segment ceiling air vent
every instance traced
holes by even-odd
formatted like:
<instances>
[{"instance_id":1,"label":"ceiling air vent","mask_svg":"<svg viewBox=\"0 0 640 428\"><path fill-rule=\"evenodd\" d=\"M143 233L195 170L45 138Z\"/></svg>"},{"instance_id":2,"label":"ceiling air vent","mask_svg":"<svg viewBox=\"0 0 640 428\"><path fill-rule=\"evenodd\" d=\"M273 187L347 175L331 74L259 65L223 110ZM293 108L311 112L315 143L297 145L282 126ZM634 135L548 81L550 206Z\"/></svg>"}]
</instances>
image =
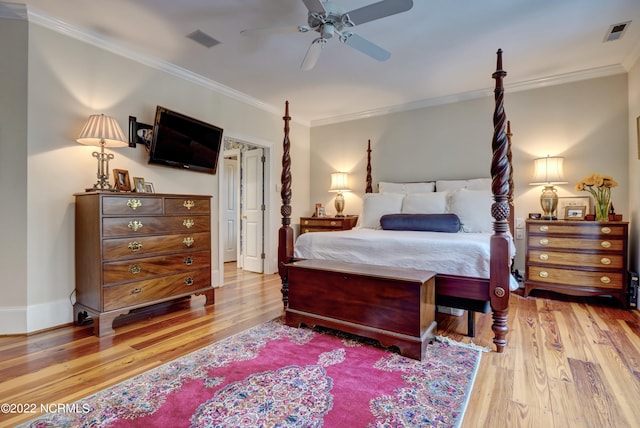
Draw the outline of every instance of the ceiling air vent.
<instances>
[{"instance_id":1,"label":"ceiling air vent","mask_svg":"<svg viewBox=\"0 0 640 428\"><path fill-rule=\"evenodd\" d=\"M208 48L210 48L220 43L220 42L212 37L205 33L200 30L197 30L187 35L187 37L200 44Z\"/></svg>"},{"instance_id":2,"label":"ceiling air vent","mask_svg":"<svg viewBox=\"0 0 640 428\"><path fill-rule=\"evenodd\" d=\"M632 22L630 21L614 24L610 26L604 38L604 42L612 41L621 39L629 25Z\"/></svg>"}]
</instances>

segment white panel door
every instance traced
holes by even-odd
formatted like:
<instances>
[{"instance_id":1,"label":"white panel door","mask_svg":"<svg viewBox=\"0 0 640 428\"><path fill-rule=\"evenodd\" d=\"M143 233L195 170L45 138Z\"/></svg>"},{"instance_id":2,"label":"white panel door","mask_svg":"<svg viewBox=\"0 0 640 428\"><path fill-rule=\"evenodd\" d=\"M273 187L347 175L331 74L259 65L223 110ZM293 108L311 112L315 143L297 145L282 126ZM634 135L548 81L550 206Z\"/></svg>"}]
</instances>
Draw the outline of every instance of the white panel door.
<instances>
[{"instance_id":1,"label":"white panel door","mask_svg":"<svg viewBox=\"0 0 640 428\"><path fill-rule=\"evenodd\" d=\"M263 173L264 167L263 161L264 149L257 149L244 152L242 163L243 163L242 169L243 175L242 182L243 186L242 221L242 247L243 269L259 273L263 273L264 269L263 248L264 196L264 177Z\"/></svg>"},{"instance_id":2,"label":"white panel door","mask_svg":"<svg viewBox=\"0 0 640 428\"><path fill-rule=\"evenodd\" d=\"M238 197L239 191L239 162L237 158L224 158L223 172L224 176L223 208L223 258L224 262L237 261L238 252L239 214L238 215L239 203Z\"/></svg>"}]
</instances>

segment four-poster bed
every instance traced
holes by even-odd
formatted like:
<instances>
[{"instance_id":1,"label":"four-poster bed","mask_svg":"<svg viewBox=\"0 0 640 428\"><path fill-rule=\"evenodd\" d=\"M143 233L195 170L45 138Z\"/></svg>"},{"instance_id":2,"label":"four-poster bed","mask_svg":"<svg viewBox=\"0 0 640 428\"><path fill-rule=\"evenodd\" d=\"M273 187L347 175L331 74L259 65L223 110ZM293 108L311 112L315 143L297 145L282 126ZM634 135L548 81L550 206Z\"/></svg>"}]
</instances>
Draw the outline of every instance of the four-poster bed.
<instances>
[{"instance_id":1,"label":"four-poster bed","mask_svg":"<svg viewBox=\"0 0 640 428\"><path fill-rule=\"evenodd\" d=\"M511 279L511 260L514 252L509 229L513 227L513 190L510 139L503 103L504 90L503 79L507 74L502 68L502 50L497 51L497 67L492 76L495 80L495 107L493 117L494 130L492 141L491 177L490 185L493 201L490 208L493 232L487 238L487 265L488 275L484 277L466 276L435 271L435 296L437 304L475 311L492 310L494 341L498 352L503 352L506 346L507 320ZM278 268L282 281L283 300L288 324L316 324L348 331L377 339L384 345L392 344L397 338L401 343L406 337L398 339L399 333L392 329L388 330L382 325L387 322L394 324L389 318L384 300L379 292L372 292L367 281L361 281L347 295L335 290L320 290L324 297L314 299L314 287L318 288L320 281L304 281L290 282L290 274L294 267L294 234L291 225L291 165L289 131L289 107L287 101L285 109L281 184L282 208L282 226L279 231ZM418 310L415 315L400 313L394 316L404 318L414 316L416 320L410 320L418 331L410 338L424 346L428 324L423 310ZM415 294L407 293L394 294L394 299L408 299L404 301L395 300L393 304L397 306L415 307ZM371 162L370 144L367 150L367 172L366 193L372 193ZM305 296L304 304L299 307L300 297L294 298L296 307L290 307L290 293L296 293L295 287L308 287L301 295ZM326 305L328 293L335 293L336 299L340 299L340 305ZM425 289L418 294L423 306L433 307L433 302L421 297ZM354 268L361 271L363 264ZM315 282L311 286L303 283ZM354 300L345 302L345 298ZM330 232L339 234L344 232Z\"/></svg>"}]
</instances>

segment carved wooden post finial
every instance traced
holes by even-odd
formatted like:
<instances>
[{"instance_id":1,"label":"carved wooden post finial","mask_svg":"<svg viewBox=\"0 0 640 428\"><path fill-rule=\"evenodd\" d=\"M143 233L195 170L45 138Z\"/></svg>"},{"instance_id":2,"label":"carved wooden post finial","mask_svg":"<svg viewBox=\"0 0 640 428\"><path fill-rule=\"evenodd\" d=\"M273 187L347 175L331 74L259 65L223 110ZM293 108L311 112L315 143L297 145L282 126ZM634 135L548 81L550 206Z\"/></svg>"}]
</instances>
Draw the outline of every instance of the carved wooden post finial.
<instances>
[{"instance_id":1,"label":"carved wooden post finial","mask_svg":"<svg viewBox=\"0 0 640 428\"><path fill-rule=\"evenodd\" d=\"M372 178L371 155L371 141L369 138L368 143L367 153L366 182L366 186L365 193L373 193L372 186Z\"/></svg>"}]
</instances>

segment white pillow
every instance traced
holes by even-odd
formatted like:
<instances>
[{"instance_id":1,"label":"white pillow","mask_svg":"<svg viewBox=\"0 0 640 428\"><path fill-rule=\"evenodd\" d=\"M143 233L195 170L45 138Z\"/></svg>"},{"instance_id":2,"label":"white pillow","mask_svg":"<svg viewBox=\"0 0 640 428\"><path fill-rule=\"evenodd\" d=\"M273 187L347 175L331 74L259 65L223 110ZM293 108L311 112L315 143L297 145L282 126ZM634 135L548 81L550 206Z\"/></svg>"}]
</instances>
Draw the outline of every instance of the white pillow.
<instances>
[{"instance_id":1,"label":"white pillow","mask_svg":"<svg viewBox=\"0 0 640 428\"><path fill-rule=\"evenodd\" d=\"M449 211L456 214L460 219L463 232L492 232L493 219L491 215L492 195L491 191L461 189L450 194L449 207Z\"/></svg>"},{"instance_id":2,"label":"white pillow","mask_svg":"<svg viewBox=\"0 0 640 428\"><path fill-rule=\"evenodd\" d=\"M414 193L420 193L435 192L435 183L433 182L400 183L384 182L379 182L378 187L380 193L401 193L405 194Z\"/></svg>"},{"instance_id":3,"label":"white pillow","mask_svg":"<svg viewBox=\"0 0 640 428\"><path fill-rule=\"evenodd\" d=\"M413 193L405 195L402 205L402 213L415 214L438 214L446 212L447 202L447 196L448 192L432 192L430 193Z\"/></svg>"},{"instance_id":4,"label":"white pillow","mask_svg":"<svg viewBox=\"0 0 640 428\"><path fill-rule=\"evenodd\" d=\"M491 185L492 179L490 178L476 178L478 179L473 179L467 180L467 184L466 188L469 190L482 190L491 191Z\"/></svg>"},{"instance_id":5,"label":"white pillow","mask_svg":"<svg viewBox=\"0 0 640 428\"><path fill-rule=\"evenodd\" d=\"M479 179L459 180L440 180L436 181L436 191L453 191L461 189L476 190L491 190L491 178L477 178Z\"/></svg>"},{"instance_id":6,"label":"white pillow","mask_svg":"<svg viewBox=\"0 0 640 428\"><path fill-rule=\"evenodd\" d=\"M363 210L361 218L360 227L374 229L381 229L380 220L381 216L388 214L396 214L401 212L404 195L397 193L368 193L364 195Z\"/></svg>"}]
</instances>

